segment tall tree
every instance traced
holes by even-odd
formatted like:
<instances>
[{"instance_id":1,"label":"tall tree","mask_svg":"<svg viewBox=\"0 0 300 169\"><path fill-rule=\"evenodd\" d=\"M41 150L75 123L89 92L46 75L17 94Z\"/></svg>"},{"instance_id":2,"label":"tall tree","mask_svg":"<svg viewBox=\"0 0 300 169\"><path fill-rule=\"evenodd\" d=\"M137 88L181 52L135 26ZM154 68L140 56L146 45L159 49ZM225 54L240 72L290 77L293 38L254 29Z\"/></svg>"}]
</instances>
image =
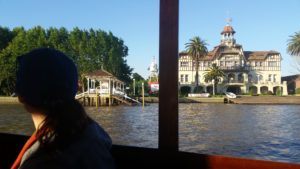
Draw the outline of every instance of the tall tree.
<instances>
[{"instance_id":1,"label":"tall tree","mask_svg":"<svg viewBox=\"0 0 300 169\"><path fill-rule=\"evenodd\" d=\"M132 78L136 80L137 81L145 81L145 80L141 75L137 73L133 73L132 76Z\"/></svg>"},{"instance_id":2,"label":"tall tree","mask_svg":"<svg viewBox=\"0 0 300 169\"><path fill-rule=\"evenodd\" d=\"M1 27L0 25L0 40L1 38L0 43L0 51L6 47L8 46L9 42L11 42L12 38L13 40L14 34L14 33L7 28L5 27Z\"/></svg>"},{"instance_id":3,"label":"tall tree","mask_svg":"<svg viewBox=\"0 0 300 169\"><path fill-rule=\"evenodd\" d=\"M108 33L101 30L82 30L76 27L70 32L63 27L58 29L52 27L46 30L39 26L37 26L31 29L26 30L22 27L15 28L11 31L7 28L0 27L0 69L1 67L0 76L0 95L9 95L14 91L15 79L16 60L17 56L21 55L35 48L44 47L49 47L57 49L65 53L76 63L82 84L84 84L84 75L89 72L103 68L105 69L121 80L128 83L131 81L130 76L133 69L127 65L126 57L128 54L128 49L123 40L115 36L110 32Z\"/></svg>"},{"instance_id":4,"label":"tall tree","mask_svg":"<svg viewBox=\"0 0 300 169\"><path fill-rule=\"evenodd\" d=\"M63 27L62 27L59 29L51 27L46 31L47 37L47 46L53 48L57 49L67 54L70 52L68 41L69 34L67 30Z\"/></svg>"},{"instance_id":5,"label":"tall tree","mask_svg":"<svg viewBox=\"0 0 300 169\"><path fill-rule=\"evenodd\" d=\"M300 30L298 33L297 31L294 35L290 36L290 39L288 41L288 47L287 49L288 53L294 56L300 56Z\"/></svg>"},{"instance_id":6,"label":"tall tree","mask_svg":"<svg viewBox=\"0 0 300 169\"><path fill-rule=\"evenodd\" d=\"M204 73L204 78L206 82L213 82L213 86L215 90L214 92L213 90L213 95L215 95L215 91L216 91L217 91L217 86L218 82L220 82L222 77L226 76L225 75L223 71L214 63L213 65L212 63L212 67L210 67L208 71Z\"/></svg>"},{"instance_id":7,"label":"tall tree","mask_svg":"<svg viewBox=\"0 0 300 169\"><path fill-rule=\"evenodd\" d=\"M128 54L128 47L124 45L124 41L121 39L116 38L110 31L107 37L107 48L109 49L107 54L104 58L104 68L113 74L121 80L122 80L128 83L130 82L130 73L131 75L133 69L129 67L128 68L127 61L125 58Z\"/></svg>"},{"instance_id":8,"label":"tall tree","mask_svg":"<svg viewBox=\"0 0 300 169\"><path fill-rule=\"evenodd\" d=\"M133 90L133 91L130 91L136 95L141 95L142 93L141 94L142 83L144 83L144 85L147 85L147 83L143 77L139 74L137 73L133 73L132 76L132 83L130 84L130 88L134 89ZM133 92L134 90L135 92Z\"/></svg>"},{"instance_id":9,"label":"tall tree","mask_svg":"<svg viewBox=\"0 0 300 169\"><path fill-rule=\"evenodd\" d=\"M26 33L26 37L25 39L27 46L29 50L36 48L44 47L48 47L47 42L46 32L45 29L40 26L37 26L33 28L28 30Z\"/></svg>"},{"instance_id":10,"label":"tall tree","mask_svg":"<svg viewBox=\"0 0 300 169\"><path fill-rule=\"evenodd\" d=\"M189 40L189 42L185 44L185 47L188 54L192 57L193 63L195 63L196 77L195 75L196 88L198 88L199 82L199 72L198 74L199 68L199 64L202 57L203 59L206 55L208 51L206 46L208 45L207 43L198 36L195 37Z\"/></svg>"},{"instance_id":11,"label":"tall tree","mask_svg":"<svg viewBox=\"0 0 300 169\"><path fill-rule=\"evenodd\" d=\"M26 31L22 28L16 28L13 32L15 35L14 39L9 43L7 47L2 50L0 54L0 69L1 67L0 76L0 94L3 95L10 95L14 92L15 84L16 76L15 78L16 66L16 60L17 56L18 56L27 52L28 52L28 48L26 40Z\"/></svg>"}]
</instances>

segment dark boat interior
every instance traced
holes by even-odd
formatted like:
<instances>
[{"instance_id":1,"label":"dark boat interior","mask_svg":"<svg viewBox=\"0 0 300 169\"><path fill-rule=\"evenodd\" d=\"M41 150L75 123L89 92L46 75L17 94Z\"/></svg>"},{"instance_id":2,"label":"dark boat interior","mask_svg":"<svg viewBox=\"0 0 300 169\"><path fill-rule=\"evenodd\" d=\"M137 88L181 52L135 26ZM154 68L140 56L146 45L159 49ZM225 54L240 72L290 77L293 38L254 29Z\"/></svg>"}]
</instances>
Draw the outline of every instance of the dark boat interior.
<instances>
[{"instance_id":1,"label":"dark boat interior","mask_svg":"<svg viewBox=\"0 0 300 169\"><path fill-rule=\"evenodd\" d=\"M176 151L172 151L148 148L131 147L127 146L113 145L112 149L111 151L115 161L117 169L121 169L126 168L135 169L139 168L140 169L157 169L182 168L187 169L191 168L204 169L296 169L300 168L300 165L296 164L283 163L267 161L244 159L230 157L218 156L207 155L192 153ZM10 168L12 164L19 152L22 147L28 138L28 136L0 133L0 142L1 148L0 155L1 159L0 166L1 169L6 169Z\"/></svg>"}]
</instances>

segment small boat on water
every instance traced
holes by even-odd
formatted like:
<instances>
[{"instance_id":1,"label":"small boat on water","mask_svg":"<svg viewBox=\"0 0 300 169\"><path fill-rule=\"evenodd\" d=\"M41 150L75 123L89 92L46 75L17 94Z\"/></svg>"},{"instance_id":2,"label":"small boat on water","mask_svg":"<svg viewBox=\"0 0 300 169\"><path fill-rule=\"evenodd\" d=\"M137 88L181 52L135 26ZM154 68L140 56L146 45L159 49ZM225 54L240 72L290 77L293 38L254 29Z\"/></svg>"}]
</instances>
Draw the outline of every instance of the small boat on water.
<instances>
[{"instance_id":1,"label":"small boat on water","mask_svg":"<svg viewBox=\"0 0 300 169\"><path fill-rule=\"evenodd\" d=\"M235 94L231 92L224 92L225 95L229 98L237 98L236 94Z\"/></svg>"}]
</instances>

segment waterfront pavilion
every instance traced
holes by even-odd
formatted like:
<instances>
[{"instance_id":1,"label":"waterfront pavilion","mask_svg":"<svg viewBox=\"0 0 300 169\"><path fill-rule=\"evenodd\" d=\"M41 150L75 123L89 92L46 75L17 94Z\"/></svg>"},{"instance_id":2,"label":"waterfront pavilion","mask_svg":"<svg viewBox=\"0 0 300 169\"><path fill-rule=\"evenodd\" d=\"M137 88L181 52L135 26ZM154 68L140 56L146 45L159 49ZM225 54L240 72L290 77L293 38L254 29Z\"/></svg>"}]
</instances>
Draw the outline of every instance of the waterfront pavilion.
<instances>
[{"instance_id":1,"label":"waterfront pavilion","mask_svg":"<svg viewBox=\"0 0 300 169\"><path fill-rule=\"evenodd\" d=\"M91 98L93 101L95 98L97 103L98 101L98 97L100 98L100 102L102 105L107 103L107 101L109 105L111 105L113 101L113 96L117 95L121 96L125 95L125 83L117 78L107 71L102 69L101 70L97 70L86 74L85 77L87 79L86 83L87 89L81 95L79 94L77 98L79 99L83 97Z\"/></svg>"},{"instance_id":2,"label":"waterfront pavilion","mask_svg":"<svg viewBox=\"0 0 300 169\"><path fill-rule=\"evenodd\" d=\"M110 73L104 70L96 70L85 75L85 77L87 80L86 87L87 85L87 92L90 93L94 93L98 92L100 94L110 94L108 95L114 94L118 92L123 92L124 94L125 85L126 84L114 76Z\"/></svg>"}]
</instances>

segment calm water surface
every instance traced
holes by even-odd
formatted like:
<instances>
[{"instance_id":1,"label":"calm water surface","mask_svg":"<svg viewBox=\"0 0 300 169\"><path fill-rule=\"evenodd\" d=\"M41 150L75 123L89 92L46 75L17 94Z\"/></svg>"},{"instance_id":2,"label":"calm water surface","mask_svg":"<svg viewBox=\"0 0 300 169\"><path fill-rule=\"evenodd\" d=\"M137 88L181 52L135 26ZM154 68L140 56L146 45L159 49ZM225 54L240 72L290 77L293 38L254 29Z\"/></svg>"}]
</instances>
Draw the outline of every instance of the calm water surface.
<instances>
[{"instance_id":1,"label":"calm water surface","mask_svg":"<svg viewBox=\"0 0 300 169\"><path fill-rule=\"evenodd\" d=\"M243 105L221 104L179 104L179 118L180 150L185 151L209 154L241 157L259 159L300 163L300 106L296 105ZM102 108L87 107L86 109L89 114L106 129L113 139L114 144L148 147L158 148L158 104L151 104L142 111L141 107L118 106L112 107L100 107ZM21 106L17 105L0 105L0 132L4 132L30 135L34 129L30 119L30 115L23 110Z\"/></svg>"}]
</instances>

